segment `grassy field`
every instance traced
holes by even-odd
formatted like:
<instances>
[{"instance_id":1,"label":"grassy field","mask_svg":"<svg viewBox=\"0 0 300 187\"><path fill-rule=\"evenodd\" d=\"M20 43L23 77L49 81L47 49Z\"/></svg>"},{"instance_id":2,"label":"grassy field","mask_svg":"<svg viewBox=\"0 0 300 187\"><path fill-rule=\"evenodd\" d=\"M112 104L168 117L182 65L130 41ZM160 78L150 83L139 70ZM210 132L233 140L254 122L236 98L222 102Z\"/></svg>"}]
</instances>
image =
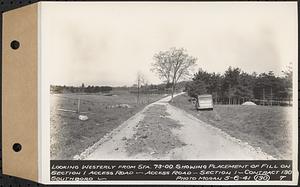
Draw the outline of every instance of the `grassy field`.
<instances>
[{"instance_id":1,"label":"grassy field","mask_svg":"<svg viewBox=\"0 0 300 187\"><path fill-rule=\"evenodd\" d=\"M222 130L232 136L250 144L254 147L260 148L265 152L271 155L277 159L291 159L292 151L291 147L292 143L292 138L291 134L292 130L292 107L283 107L275 106L271 107L265 106L253 106L231 105L215 105L213 111L197 111L193 105L188 100L188 95L182 95L175 98L173 105L184 110L201 120Z\"/></svg>"},{"instance_id":2,"label":"grassy field","mask_svg":"<svg viewBox=\"0 0 300 187\"><path fill-rule=\"evenodd\" d=\"M140 104L137 104L137 96L126 91L114 91L109 94L51 94L51 107L50 118L51 132L51 159L72 159L77 154L79 154L99 140L106 134L108 133L139 111L146 105L159 99L163 96L158 94L146 95L140 95ZM86 115L90 118L86 121L82 121L78 119L79 114L72 112L61 111L60 109L77 111L78 98L80 98L80 112L89 112ZM130 106L129 108L123 107L116 107L120 104L126 104Z\"/></svg>"}]
</instances>

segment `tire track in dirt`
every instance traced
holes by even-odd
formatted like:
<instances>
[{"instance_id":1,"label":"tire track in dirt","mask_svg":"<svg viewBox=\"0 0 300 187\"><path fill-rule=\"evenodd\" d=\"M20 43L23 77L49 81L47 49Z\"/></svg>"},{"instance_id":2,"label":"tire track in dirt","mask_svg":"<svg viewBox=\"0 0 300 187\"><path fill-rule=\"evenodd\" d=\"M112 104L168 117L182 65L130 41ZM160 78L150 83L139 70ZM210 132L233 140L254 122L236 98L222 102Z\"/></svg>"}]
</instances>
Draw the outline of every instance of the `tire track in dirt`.
<instances>
[{"instance_id":1,"label":"tire track in dirt","mask_svg":"<svg viewBox=\"0 0 300 187\"><path fill-rule=\"evenodd\" d=\"M185 142L187 145L183 147L177 148L172 151L170 158L174 159L207 160L267 160L274 159L273 157L265 153L260 149L252 147L246 142L244 142L229 135L220 129L217 128L203 122L193 116L178 108L171 105L167 105L167 111L172 119L179 121L182 126L180 130L174 129L174 133L179 137L181 141Z\"/></svg>"}]
</instances>

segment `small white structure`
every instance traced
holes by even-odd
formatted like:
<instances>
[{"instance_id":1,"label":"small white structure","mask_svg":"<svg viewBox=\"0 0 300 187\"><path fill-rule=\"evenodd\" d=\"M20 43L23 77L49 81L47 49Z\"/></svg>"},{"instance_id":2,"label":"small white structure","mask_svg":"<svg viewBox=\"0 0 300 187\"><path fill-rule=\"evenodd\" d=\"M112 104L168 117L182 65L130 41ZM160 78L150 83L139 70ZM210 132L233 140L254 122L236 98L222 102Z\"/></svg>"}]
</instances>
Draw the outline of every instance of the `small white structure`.
<instances>
[{"instance_id":1,"label":"small white structure","mask_svg":"<svg viewBox=\"0 0 300 187\"><path fill-rule=\"evenodd\" d=\"M119 104L119 108L132 108L130 105L126 104Z\"/></svg>"},{"instance_id":2,"label":"small white structure","mask_svg":"<svg viewBox=\"0 0 300 187\"><path fill-rule=\"evenodd\" d=\"M79 115L79 120L84 121L88 120L88 116L84 115Z\"/></svg>"},{"instance_id":3,"label":"small white structure","mask_svg":"<svg viewBox=\"0 0 300 187\"><path fill-rule=\"evenodd\" d=\"M257 105L253 102L249 101L245 102L241 105L245 105L250 106Z\"/></svg>"}]
</instances>

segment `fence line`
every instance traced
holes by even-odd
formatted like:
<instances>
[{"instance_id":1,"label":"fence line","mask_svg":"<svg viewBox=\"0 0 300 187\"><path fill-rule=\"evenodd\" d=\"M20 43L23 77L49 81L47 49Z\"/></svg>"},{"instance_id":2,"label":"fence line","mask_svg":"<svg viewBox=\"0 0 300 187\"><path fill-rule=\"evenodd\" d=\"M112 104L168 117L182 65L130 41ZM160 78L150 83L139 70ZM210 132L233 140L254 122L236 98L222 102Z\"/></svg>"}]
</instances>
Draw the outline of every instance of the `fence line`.
<instances>
[{"instance_id":1,"label":"fence line","mask_svg":"<svg viewBox=\"0 0 300 187\"><path fill-rule=\"evenodd\" d=\"M51 94L56 97L70 100L77 101L77 104L80 105L80 101L82 101L92 103L97 103L105 105L103 102L104 101L99 101L93 100L93 101L86 99L82 99L81 95L95 95L93 94L77 94L74 96L74 94L71 95L74 97L76 97L76 98L69 97L57 95L58 94ZM146 96L143 98L147 100L148 101L143 100L139 102L136 103L139 104L144 104L151 103L150 100L149 95L156 95L153 93L141 93L139 93L144 95L142 96ZM137 93L133 93L127 92L131 94L135 94ZM103 95L97 95L100 96L105 96ZM109 97L108 95L107 97Z\"/></svg>"},{"instance_id":2,"label":"fence line","mask_svg":"<svg viewBox=\"0 0 300 187\"><path fill-rule=\"evenodd\" d=\"M264 99L246 98L215 98L213 99L215 104L222 104L235 105L239 105L243 103L248 101L253 102L258 105L269 106L274 106L272 105L279 106L292 106L292 104L293 100L288 98L284 99L280 99L276 98L271 100L272 99Z\"/></svg>"}]
</instances>

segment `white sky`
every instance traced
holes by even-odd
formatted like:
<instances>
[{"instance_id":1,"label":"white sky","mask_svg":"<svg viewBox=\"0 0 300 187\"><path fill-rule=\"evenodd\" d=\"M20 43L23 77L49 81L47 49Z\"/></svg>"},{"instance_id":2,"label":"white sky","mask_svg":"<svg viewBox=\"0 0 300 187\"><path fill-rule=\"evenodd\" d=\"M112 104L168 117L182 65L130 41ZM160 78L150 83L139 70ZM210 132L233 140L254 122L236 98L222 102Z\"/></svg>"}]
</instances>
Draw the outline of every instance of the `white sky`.
<instances>
[{"instance_id":1,"label":"white sky","mask_svg":"<svg viewBox=\"0 0 300 187\"><path fill-rule=\"evenodd\" d=\"M298 63L297 50L297 2L281 3L260 3L256 2L246 3L167 3L127 3L71 2L42 2L42 31L42 61L52 66L47 70L51 76L51 84L66 85L78 85L85 84L122 86L134 84L138 70L146 76L149 83L161 83L156 75L150 71L153 55L160 50L166 50L172 47L185 47L189 54L198 58L196 71L199 67L210 72L218 72L222 73L230 66L238 67L247 72L264 72L273 71L279 76L282 69L291 62Z\"/></svg>"}]
</instances>

